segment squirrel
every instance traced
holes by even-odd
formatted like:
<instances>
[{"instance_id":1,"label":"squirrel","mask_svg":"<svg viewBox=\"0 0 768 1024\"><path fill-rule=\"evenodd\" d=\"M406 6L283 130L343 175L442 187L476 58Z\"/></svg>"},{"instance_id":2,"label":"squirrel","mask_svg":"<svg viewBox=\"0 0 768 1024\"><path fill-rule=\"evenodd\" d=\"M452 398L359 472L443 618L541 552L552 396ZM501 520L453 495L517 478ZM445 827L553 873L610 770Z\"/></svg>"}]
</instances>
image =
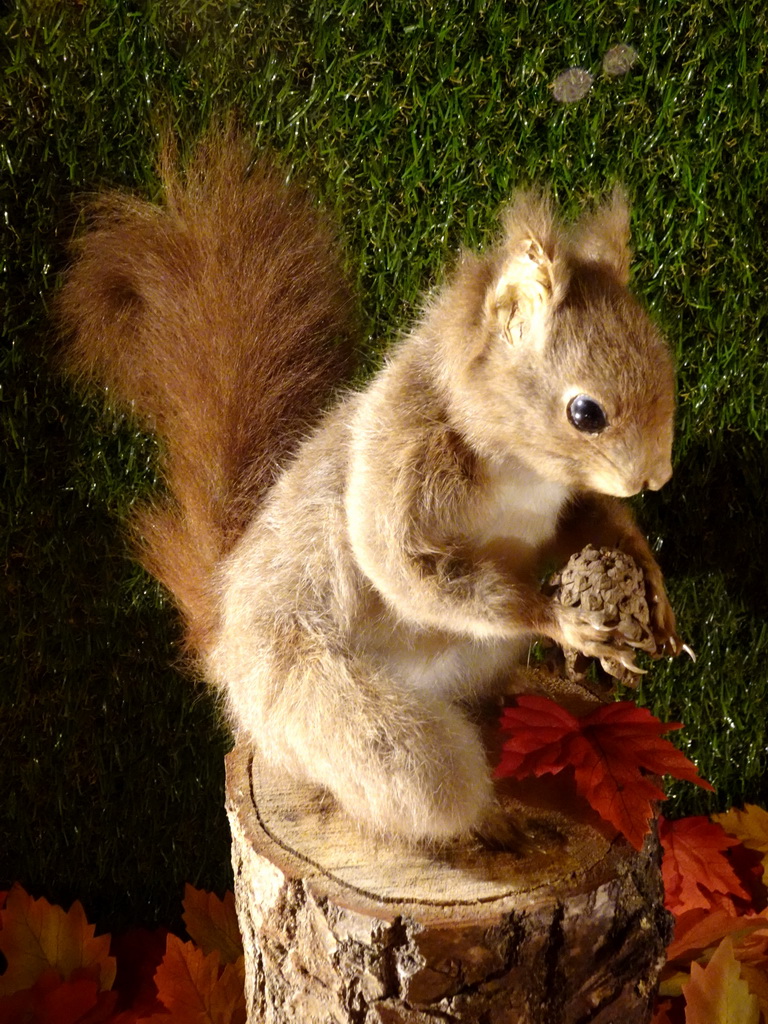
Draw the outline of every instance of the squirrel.
<instances>
[{"instance_id":1,"label":"squirrel","mask_svg":"<svg viewBox=\"0 0 768 1024\"><path fill-rule=\"evenodd\" d=\"M347 387L356 337L354 305L333 234L312 201L231 132L201 142L183 173L170 146L161 162L164 194L161 205L114 194L98 201L57 301L68 371L106 388L110 399L130 409L163 439L168 495L143 512L136 527L143 563L169 588L185 619L191 650L220 694L235 734L258 749L268 765L329 791L352 819L385 835L428 844L480 834L497 813L490 768L470 705L508 687L533 638L544 637L594 656L616 655L599 623L548 598L539 585L543 569L591 542L628 551L644 571L658 649L676 654L681 645L659 566L622 498L660 488L671 476L675 370L668 346L629 289L629 210L622 190L566 227L543 191L518 192L503 214L501 238L481 253L466 252L425 304L415 326L392 346L382 368L362 388Z\"/></svg>"}]
</instances>

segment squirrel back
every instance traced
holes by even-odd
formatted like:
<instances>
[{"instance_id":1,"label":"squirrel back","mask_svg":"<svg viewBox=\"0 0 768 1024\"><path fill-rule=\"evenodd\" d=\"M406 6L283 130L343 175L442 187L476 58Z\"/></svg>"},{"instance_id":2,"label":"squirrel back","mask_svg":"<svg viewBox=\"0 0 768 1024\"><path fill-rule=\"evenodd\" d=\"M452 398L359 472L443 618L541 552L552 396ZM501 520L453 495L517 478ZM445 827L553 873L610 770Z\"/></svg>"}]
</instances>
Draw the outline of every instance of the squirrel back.
<instances>
[{"instance_id":1,"label":"squirrel back","mask_svg":"<svg viewBox=\"0 0 768 1024\"><path fill-rule=\"evenodd\" d=\"M170 590L186 619L189 644L199 654L208 644L217 619L212 579L216 567L238 539L279 470L326 404L331 393L351 372L355 335L354 307L332 230L302 189L286 183L285 174L266 160L253 161L250 148L231 131L201 141L183 171L177 171L175 146L167 142L161 156L162 204L156 204L121 194L104 195L91 205L89 229L75 245L76 257L57 300L57 315L65 336L64 369L105 388L112 403L129 410L162 438L168 496L141 511L134 525L142 564Z\"/></svg>"}]
</instances>

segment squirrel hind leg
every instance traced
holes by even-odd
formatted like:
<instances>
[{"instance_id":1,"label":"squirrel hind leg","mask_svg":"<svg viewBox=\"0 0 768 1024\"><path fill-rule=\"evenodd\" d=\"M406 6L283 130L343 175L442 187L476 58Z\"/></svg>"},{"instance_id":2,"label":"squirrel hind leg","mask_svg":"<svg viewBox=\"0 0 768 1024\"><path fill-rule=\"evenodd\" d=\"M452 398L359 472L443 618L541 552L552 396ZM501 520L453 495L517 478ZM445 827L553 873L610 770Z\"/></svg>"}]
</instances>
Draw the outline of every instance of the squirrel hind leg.
<instances>
[{"instance_id":1,"label":"squirrel hind leg","mask_svg":"<svg viewBox=\"0 0 768 1024\"><path fill-rule=\"evenodd\" d=\"M360 656L343 656L314 638L292 643L291 665L283 664L278 691L275 687L275 664L269 666L269 684L252 678L226 682L228 709L236 731L249 737L274 767L319 785L330 792L347 815L371 831L419 843L438 843L469 836L494 803L493 783L479 730L453 704L429 700L386 676Z\"/></svg>"},{"instance_id":2,"label":"squirrel hind leg","mask_svg":"<svg viewBox=\"0 0 768 1024\"><path fill-rule=\"evenodd\" d=\"M493 803L493 789L487 761L478 730L451 704L443 704L426 708L409 708L414 720L408 721L410 714L393 728L391 723L383 723L375 743L371 744L372 757L365 746L360 750L360 759L354 775L337 795L347 812L386 833L397 834L406 840L431 843L466 837L486 818Z\"/></svg>"}]
</instances>

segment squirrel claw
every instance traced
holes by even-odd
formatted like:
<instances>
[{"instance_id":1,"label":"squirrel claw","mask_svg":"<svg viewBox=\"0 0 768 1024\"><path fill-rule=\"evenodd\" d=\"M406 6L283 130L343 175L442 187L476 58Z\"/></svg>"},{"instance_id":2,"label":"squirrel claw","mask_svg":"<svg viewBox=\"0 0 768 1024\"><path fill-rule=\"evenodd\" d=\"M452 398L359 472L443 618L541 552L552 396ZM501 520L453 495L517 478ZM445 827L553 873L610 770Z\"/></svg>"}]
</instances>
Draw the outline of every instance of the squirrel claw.
<instances>
[{"instance_id":1,"label":"squirrel claw","mask_svg":"<svg viewBox=\"0 0 768 1024\"><path fill-rule=\"evenodd\" d=\"M615 624L606 623L599 613L593 612L584 616L585 619L596 632L606 634L606 635L614 633L615 629Z\"/></svg>"},{"instance_id":2,"label":"squirrel claw","mask_svg":"<svg viewBox=\"0 0 768 1024\"><path fill-rule=\"evenodd\" d=\"M640 668L634 661L632 654L626 651L617 650L616 652L611 654L611 658L620 662L625 669L637 675L642 675L647 674L647 670Z\"/></svg>"},{"instance_id":3,"label":"squirrel claw","mask_svg":"<svg viewBox=\"0 0 768 1024\"><path fill-rule=\"evenodd\" d=\"M647 640L637 641L632 640L620 635L620 639L622 643L634 649L648 652L649 648L649 643Z\"/></svg>"},{"instance_id":4,"label":"squirrel claw","mask_svg":"<svg viewBox=\"0 0 768 1024\"><path fill-rule=\"evenodd\" d=\"M695 663L697 659L695 651L676 634L669 634L656 640L657 647L656 652L651 655L656 658L665 656L670 659L675 658L684 653Z\"/></svg>"}]
</instances>

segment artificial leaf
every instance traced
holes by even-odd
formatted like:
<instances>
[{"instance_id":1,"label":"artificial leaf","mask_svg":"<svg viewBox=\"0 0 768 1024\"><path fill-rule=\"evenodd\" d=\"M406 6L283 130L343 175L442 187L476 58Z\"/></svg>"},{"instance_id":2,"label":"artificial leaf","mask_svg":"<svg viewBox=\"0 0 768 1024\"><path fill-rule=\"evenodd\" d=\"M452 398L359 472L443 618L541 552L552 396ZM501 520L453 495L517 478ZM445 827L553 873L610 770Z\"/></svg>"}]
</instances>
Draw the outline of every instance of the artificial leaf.
<instances>
[{"instance_id":1,"label":"artificial leaf","mask_svg":"<svg viewBox=\"0 0 768 1024\"><path fill-rule=\"evenodd\" d=\"M768 1023L768 975L765 969L761 970L746 963L738 957L741 964L741 975L743 979L747 984L751 993L757 998L763 1021Z\"/></svg>"},{"instance_id":2,"label":"artificial leaf","mask_svg":"<svg viewBox=\"0 0 768 1024\"><path fill-rule=\"evenodd\" d=\"M738 912L729 896L749 898L723 851L740 844L738 840L727 835L721 826L711 822L704 816L696 816L669 823L662 815L659 821L659 837L663 848L662 875L664 883L666 907L678 915L694 908L710 910L719 902L735 916ZM716 900L717 893L727 897L724 902Z\"/></svg>"},{"instance_id":3,"label":"artificial leaf","mask_svg":"<svg viewBox=\"0 0 768 1024\"><path fill-rule=\"evenodd\" d=\"M768 906L768 876L764 877L764 871L760 853L741 843L728 852L729 859L734 870L744 887L749 892L749 897L742 909L759 913L764 912Z\"/></svg>"},{"instance_id":4,"label":"artificial leaf","mask_svg":"<svg viewBox=\"0 0 768 1024\"><path fill-rule=\"evenodd\" d=\"M158 999L154 976L166 950L167 929L133 928L112 937L111 951L117 961L117 971L114 986L118 992L121 1009L130 1007L133 1014L131 1020L163 1010ZM125 1024L119 1015L115 1024Z\"/></svg>"},{"instance_id":5,"label":"artificial leaf","mask_svg":"<svg viewBox=\"0 0 768 1024\"><path fill-rule=\"evenodd\" d=\"M207 955L190 942L184 943L174 935L168 935L166 953L155 975L159 999L169 1012L165 1015L155 1015L149 1020L177 1024L245 1024L246 1017L243 981L243 958L234 963L225 965L222 970L218 951Z\"/></svg>"},{"instance_id":6,"label":"artificial leaf","mask_svg":"<svg viewBox=\"0 0 768 1024\"><path fill-rule=\"evenodd\" d=\"M686 1002L686 1024L759 1024L760 1009L757 997L750 992L747 983L742 979L740 966L734 955L731 937L725 937L707 966L702 967L696 963L692 965L690 981L682 987Z\"/></svg>"},{"instance_id":7,"label":"artificial leaf","mask_svg":"<svg viewBox=\"0 0 768 1024\"><path fill-rule=\"evenodd\" d=\"M88 924L82 905L76 901L68 912L41 899L34 900L20 885L15 885L8 894L5 907L1 912L0 949L8 961L8 967L0 979L0 995L8 995L32 987L43 973L51 967L65 981L78 969L87 968L102 991L111 988L115 976L116 962L109 954L110 935L96 936L94 927Z\"/></svg>"},{"instance_id":8,"label":"artificial leaf","mask_svg":"<svg viewBox=\"0 0 768 1024\"><path fill-rule=\"evenodd\" d=\"M668 970L663 974L659 985L658 992L658 997L680 997L682 993L682 988L690 979L690 965L684 970L677 970L670 974Z\"/></svg>"},{"instance_id":9,"label":"artificial leaf","mask_svg":"<svg viewBox=\"0 0 768 1024\"><path fill-rule=\"evenodd\" d=\"M652 1020L652 1024L673 1024L673 1019L674 1005L672 999L664 999L657 1002Z\"/></svg>"},{"instance_id":10,"label":"artificial leaf","mask_svg":"<svg viewBox=\"0 0 768 1024\"><path fill-rule=\"evenodd\" d=\"M652 1024L671 1024L670 1018L668 1012L671 1006L671 1001L667 1000L660 1003L656 1006L652 1020Z\"/></svg>"},{"instance_id":11,"label":"artificial leaf","mask_svg":"<svg viewBox=\"0 0 768 1024\"><path fill-rule=\"evenodd\" d=\"M219 953L222 963L232 963L242 956L243 950L235 907L234 896L231 891L225 893L224 899L220 900L216 895L199 890L187 884L185 888L183 919L189 936L203 951L206 955L214 951Z\"/></svg>"},{"instance_id":12,"label":"artificial leaf","mask_svg":"<svg viewBox=\"0 0 768 1024\"><path fill-rule=\"evenodd\" d=\"M768 929L768 918L757 916L736 916L721 909L713 910L701 908L694 908L686 911L676 918L674 937L667 950L667 965L685 964L706 954L707 950L714 949L725 937L730 935L737 946L741 947L750 934ZM746 948L753 948L747 944Z\"/></svg>"},{"instance_id":13,"label":"artificial leaf","mask_svg":"<svg viewBox=\"0 0 768 1024\"><path fill-rule=\"evenodd\" d=\"M112 1018L117 993L100 991L97 982L83 970L73 972L69 979L64 980L56 969L47 968L39 975L34 984L28 988L0 998L0 1020L5 1024L99 1024Z\"/></svg>"},{"instance_id":14,"label":"artificial leaf","mask_svg":"<svg viewBox=\"0 0 768 1024\"><path fill-rule=\"evenodd\" d=\"M504 742L501 760L495 775L521 778L531 775L555 774L572 767L577 790L603 818L624 834L637 850L641 847L653 815L652 802L664 799L664 793L646 773L669 774L712 790L711 785L700 778L695 765L660 734L681 727L679 723L662 723L647 710L627 701L603 705L579 719L554 702L538 696L517 697L516 707L504 709L501 725L512 734Z\"/></svg>"},{"instance_id":15,"label":"artificial leaf","mask_svg":"<svg viewBox=\"0 0 768 1024\"><path fill-rule=\"evenodd\" d=\"M713 815L713 820L720 824L726 832L738 838L748 848L762 854L763 876L768 881L768 811L755 805L746 804L743 810L734 808L724 813Z\"/></svg>"},{"instance_id":16,"label":"artificial leaf","mask_svg":"<svg viewBox=\"0 0 768 1024\"><path fill-rule=\"evenodd\" d=\"M765 922L765 918L761 918L762 922L759 928L750 929L738 937L736 951L737 957L743 965L747 965L765 973L768 979L768 928Z\"/></svg>"}]
</instances>

